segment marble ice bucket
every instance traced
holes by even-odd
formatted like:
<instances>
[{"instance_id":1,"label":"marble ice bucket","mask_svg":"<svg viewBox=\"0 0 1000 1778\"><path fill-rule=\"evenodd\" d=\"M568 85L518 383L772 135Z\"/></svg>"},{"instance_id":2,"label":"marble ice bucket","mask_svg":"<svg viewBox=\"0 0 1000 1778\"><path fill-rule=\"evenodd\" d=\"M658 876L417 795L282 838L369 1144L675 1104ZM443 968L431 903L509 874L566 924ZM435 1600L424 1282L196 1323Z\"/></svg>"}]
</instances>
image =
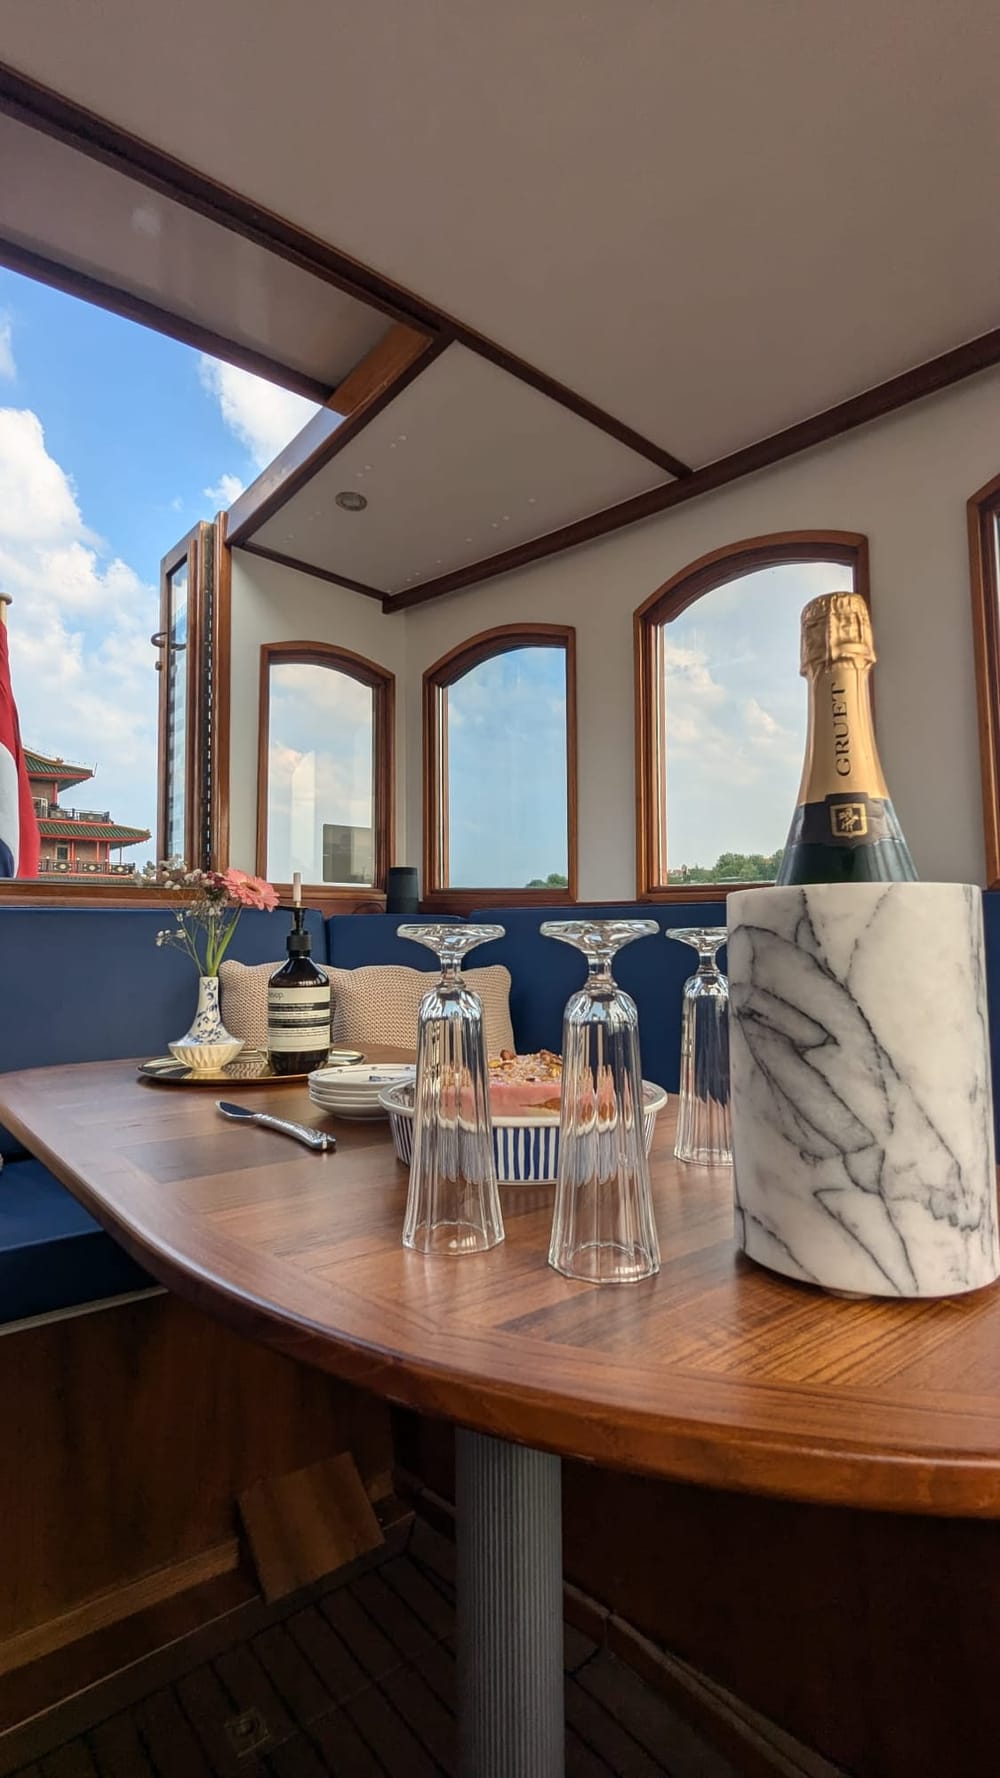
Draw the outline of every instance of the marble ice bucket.
<instances>
[{"instance_id":1,"label":"marble ice bucket","mask_svg":"<svg viewBox=\"0 0 1000 1778\"><path fill-rule=\"evenodd\" d=\"M975 1290L1000 1275L993 1121L981 893L969 885L903 882L761 888L732 894L728 899L731 1089L737 1238L748 1256L774 1270L839 1292L902 1297L937 1297Z\"/></svg>"}]
</instances>

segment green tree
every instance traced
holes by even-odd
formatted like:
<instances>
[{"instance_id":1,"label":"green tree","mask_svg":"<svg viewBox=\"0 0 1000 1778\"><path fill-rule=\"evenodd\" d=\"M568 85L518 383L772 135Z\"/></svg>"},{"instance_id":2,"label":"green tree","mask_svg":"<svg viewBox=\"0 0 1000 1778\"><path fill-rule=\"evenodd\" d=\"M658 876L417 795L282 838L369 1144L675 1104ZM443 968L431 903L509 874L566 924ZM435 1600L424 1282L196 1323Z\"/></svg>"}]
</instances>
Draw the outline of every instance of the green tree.
<instances>
[{"instance_id":1,"label":"green tree","mask_svg":"<svg viewBox=\"0 0 1000 1778\"><path fill-rule=\"evenodd\" d=\"M568 877L558 872L552 872L544 879L538 878L530 880L525 886L529 888L546 887L568 887Z\"/></svg>"},{"instance_id":2,"label":"green tree","mask_svg":"<svg viewBox=\"0 0 1000 1778\"><path fill-rule=\"evenodd\" d=\"M775 881L784 849L780 848L771 854L743 854L729 851L720 854L713 866L687 865L668 871L668 882L673 885L723 882L742 883Z\"/></svg>"}]
</instances>

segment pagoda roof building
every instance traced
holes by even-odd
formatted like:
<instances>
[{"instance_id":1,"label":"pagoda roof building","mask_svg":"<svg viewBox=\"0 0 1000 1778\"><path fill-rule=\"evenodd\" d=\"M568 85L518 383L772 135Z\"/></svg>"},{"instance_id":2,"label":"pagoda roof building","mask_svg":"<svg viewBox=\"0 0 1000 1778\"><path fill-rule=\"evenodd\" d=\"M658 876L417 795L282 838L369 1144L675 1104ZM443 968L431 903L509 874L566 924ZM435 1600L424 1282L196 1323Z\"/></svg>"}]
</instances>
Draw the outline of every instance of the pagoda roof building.
<instances>
[{"instance_id":1,"label":"pagoda roof building","mask_svg":"<svg viewBox=\"0 0 1000 1778\"><path fill-rule=\"evenodd\" d=\"M73 877L107 877L134 874L134 867L121 862L121 849L149 841L150 831L113 822L110 811L66 809L59 805L60 793L88 782L94 775L93 769L27 749L23 750L36 813L41 844L40 870L44 876L50 873ZM111 863L111 848L118 849L119 863Z\"/></svg>"},{"instance_id":2,"label":"pagoda roof building","mask_svg":"<svg viewBox=\"0 0 1000 1778\"><path fill-rule=\"evenodd\" d=\"M70 764L59 757L52 758L30 750L24 749L24 755L29 781L42 780L57 793L93 778L94 774L91 768Z\"/></svg>"}]
</instances>

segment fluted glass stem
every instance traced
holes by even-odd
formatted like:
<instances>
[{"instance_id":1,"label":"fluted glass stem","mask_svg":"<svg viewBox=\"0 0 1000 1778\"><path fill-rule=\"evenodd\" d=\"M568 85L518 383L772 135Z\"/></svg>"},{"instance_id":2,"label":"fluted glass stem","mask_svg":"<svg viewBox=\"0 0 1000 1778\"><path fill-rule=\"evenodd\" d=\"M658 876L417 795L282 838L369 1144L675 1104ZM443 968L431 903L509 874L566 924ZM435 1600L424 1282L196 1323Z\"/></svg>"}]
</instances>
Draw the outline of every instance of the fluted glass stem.
<instances>
[{"instance_id":1,"label":"fluted glass stem","mask_svg":"<svg viewBox=\"0 0 1000 1778\"><path fill-rule=\"evenodd\" d=\"M465 984L461 973L462 957L473 946L503 936L500 926L438 925L401 925L397 932L438 952L442 975L420 1002L414 1107L414 1145L402 1241L404 1246L427 1254L456 1255L487 1251L504 1239L490 1114L487 1052L481 998Z\"/></svg>"},{"instance_id":2,"label":"fluted glass stem","mask_svg":"<svg viewBox=\"0 0 1000 1778\"><path fill-rule=\"evenodd\" d=\"M597 1283L637 1282L659 1270L659 1257L643 1132L643 1095L636 1005L616 984L611 973L612 957L623 944L658 931L655 921L545 922L541 933L580 948L589 962L586 984L566 1005L563 1029L563 1066L559 1166L549 1263L564 1275Z\"/></svg>"},{"instance_id":3,"label":"fluted glass stem","mask_svg":"<svg viewBox=\"0 0 1000 1778\"><path fill-rule=\"evenodd\" d=\"M729 1095L729 991L727 978L717 969L716 952L726 940L726 928L670 929L665 936L690 945L698 952L698 971L686 980L682 994L681 1073L675 1157L683 1162L704 1165L732 1165L732 1145Z\"/></svg>"}]
</instances>

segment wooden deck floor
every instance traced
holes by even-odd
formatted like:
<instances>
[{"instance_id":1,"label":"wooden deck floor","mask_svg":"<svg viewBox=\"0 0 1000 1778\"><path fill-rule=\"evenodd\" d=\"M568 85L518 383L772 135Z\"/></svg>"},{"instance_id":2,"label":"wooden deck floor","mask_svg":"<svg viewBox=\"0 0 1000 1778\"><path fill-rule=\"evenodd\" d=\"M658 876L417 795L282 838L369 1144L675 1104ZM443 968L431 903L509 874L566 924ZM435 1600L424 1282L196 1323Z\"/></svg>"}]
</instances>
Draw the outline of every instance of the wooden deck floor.
<instances>
[{"instance_id":1,"label":"wooden deck floor","mask_svg":"<svg viewBox=\"0 0 1000 1778\"><path fill-rule=\"evenodd\" d=\"M418 1522L405 1551L328 1592L121 1711L99 1722L17 1774L17 1778L440 1778L455 1773L454 1551L447 1541ZM567 1778L739 1778L738 1774L625 1665L566 1625Z\"/></svg>"}]
</instances>

